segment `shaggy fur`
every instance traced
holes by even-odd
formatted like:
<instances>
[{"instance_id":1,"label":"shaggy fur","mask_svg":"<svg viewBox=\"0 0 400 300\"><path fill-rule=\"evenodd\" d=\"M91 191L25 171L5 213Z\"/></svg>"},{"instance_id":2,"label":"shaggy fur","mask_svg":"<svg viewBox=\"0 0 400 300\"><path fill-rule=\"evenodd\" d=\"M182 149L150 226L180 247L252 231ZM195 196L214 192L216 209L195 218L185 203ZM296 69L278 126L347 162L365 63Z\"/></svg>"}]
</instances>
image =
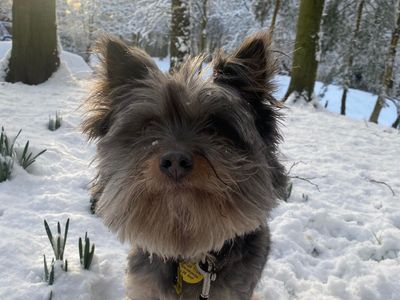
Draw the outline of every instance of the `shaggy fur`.
<instances>
[{"instance_id":1,"label":"shaggy fur","mask_svg":"<svg viewBox=\"0 0 400 300\"><path fill-rule=\"evenodd\" d=\"M218 269L217 280L212 283L210 299L249 299L265 265L269 248L269 234L266 222L268 213L282 195L286 186L285 170L278 160L277 145L280 139L277 124L279 116L272 96L273 86L271 81L275 71L275 62L271 55L269 33L258 33L246 39L236 52L230 55L220 52L213 60L213 76L207 78L202 71L202 57L189 59L182 67L171 74L162 73L148 55L138 48L129 48L120 41L107 37L100 46L102 66L97 85L85 105L87 113L83 125L83 131L92 139L97 139L98 174L93 194L98 200L97 212L122 241L129 241L133 248L129 261L127 280L127 295L132 299L198 299L202 284L184 286L183 295L178 296L173 289L173 275L176 262L183 260L197 262L209 254L216 257ZM182 180L174 181L160 170L160 157L168 151L183 151L192 157L193 169Z\"/></svg>"}]
</instances>

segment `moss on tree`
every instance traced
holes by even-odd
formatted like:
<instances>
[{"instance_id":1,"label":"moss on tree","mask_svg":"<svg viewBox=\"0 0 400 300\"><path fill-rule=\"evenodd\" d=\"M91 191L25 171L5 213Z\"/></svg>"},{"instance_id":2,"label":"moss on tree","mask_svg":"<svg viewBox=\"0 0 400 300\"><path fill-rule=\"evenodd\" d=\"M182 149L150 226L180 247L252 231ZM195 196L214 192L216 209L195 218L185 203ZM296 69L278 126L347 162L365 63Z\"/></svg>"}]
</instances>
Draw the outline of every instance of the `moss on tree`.
<instances>
[{"instance_id":1,"label":"moss on tree","mask_svg":"<svg viewBox=\"0 0 400 300\"><path fill-rule=\"evenodd\" d=\"M318 48L319 31L324 4L324 0L301 0L298 20L296 38L293 59L290 84L284 99L286 99L294 92L306 95L306 100L310 101L313 93L316 78L318 63L316 56Z\"/></svg>"},{"instance_id":2,"label":"moss on tree","mask_svg":"<svg viewBox=\"0 0 400 300\"><path fill-rule=\"evenodd\" d=\"M21 82L32 85L43 83L58 69L60 61L58 56L57 41L56 8L55 0L14 0L12 9L13 25L13 36L11 56L6 81L11 82Z\"/></svg>"},{"instance_id":3,"label":"moss on tree","mask_svg":"<svg viewBox=\"0 0 400 300\"><path fill-rule=\"evenodd\" d=\"M189 4L189 0L172 0L171 5L171 10L172 14L171 19L170 47L170 56L171 60L170 65L170 70L179 67L182 63L185 57L190 54L190 23Z\"/></svg>"}]
</instances>

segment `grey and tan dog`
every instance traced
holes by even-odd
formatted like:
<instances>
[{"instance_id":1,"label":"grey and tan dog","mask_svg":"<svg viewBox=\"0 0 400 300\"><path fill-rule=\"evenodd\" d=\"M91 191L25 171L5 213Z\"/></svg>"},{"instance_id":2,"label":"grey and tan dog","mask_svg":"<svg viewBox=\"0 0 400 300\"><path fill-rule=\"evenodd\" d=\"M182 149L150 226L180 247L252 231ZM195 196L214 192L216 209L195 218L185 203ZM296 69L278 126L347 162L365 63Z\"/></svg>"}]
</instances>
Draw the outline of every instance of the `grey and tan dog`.
<instances>
[{"instance_id":1,"label":"grey and tan dog","mask_svg":"<svg viewBox=\"0 0 400 300\"><path fill-rule=\"evenodd\" d=\"M178 299L247 300L251 298L268 256L270 240L266 219L277 200L284 192L287 181L284 168L278 161L278 144L280 137L277 126L279 116L272 93L273 89L272 78L275 72L275 61L271 54L269 34L264 32L249 36L234 53L228 56L221 52L212 60L213 76L205 76L202 71L203 58L189 59L180 69L170 74L162 73L151 58L139 48L129 48L119 40L107 37L101 45L101 73L93 93L85 105L87 113L83 124L84 132L97 141L98 175L93 193L98 199L96 211L103 219L106 225L123 241L129 241L134 249L129 257L126 284L128 298L138 300Z\"/></svg>"}]
</instances>

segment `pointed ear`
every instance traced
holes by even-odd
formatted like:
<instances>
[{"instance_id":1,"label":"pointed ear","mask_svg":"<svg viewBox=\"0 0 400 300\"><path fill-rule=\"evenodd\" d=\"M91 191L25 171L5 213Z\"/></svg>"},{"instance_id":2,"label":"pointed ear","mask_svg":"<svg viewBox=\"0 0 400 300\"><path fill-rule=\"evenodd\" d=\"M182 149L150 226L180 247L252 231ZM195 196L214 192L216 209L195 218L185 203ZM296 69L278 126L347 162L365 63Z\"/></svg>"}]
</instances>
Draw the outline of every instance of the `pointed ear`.
<instances>
[{"instance_id":1,"label":"pointed ear","mask_svg":"<svg viewBox=\"0 0 400 300\"><path fill-rule=\"evenodd\" d=\"M114 119L114 112L117 106L123 105L125 101L131 101L131 98L121 97L126 92L131 90L138 86L140 80L150 77L150 73L161 73L152 58L142 50L134 47L130 48L119 39L110 37L104 37L97 47L100 61L100 75L96 83L93 88L91 95L86 101L83 106L85 112L85 116L82 125L82 129L89 137L89 139L96 139L101 138L106 135Z\"/></svg>"},{"instance_id":2,"label":"pointed ear","mask_svg":"<svg viewBox=\"0 0 400 300\"><path fill-rule=\"evenodd\" d=\"M150 71L159 71L159 70L154 61L147 53L140 49L135 47L128 47L124 42L119 39L110 37L105 37L99 45L100 59L102 62L102 68L109 88L114 88L129 83L134 83L136 80L145 79Z\"/></svg>"},{"instance_id":3,"label":"pointed ear","mask_svg":"<svg viewBox=\"0 0 400 300\"><path fill-rule=\"evenodd\" d=\"M214 82L228 85L236 89L243 94L251 93L250 97L262 97L273 92L274 88L272 79L276 72L276 65L270 49L271 41L269 32L259 32L246 38L237 50L232 55L226 55L219 53L213 62L214 66Z\"/></svg>"},{"instance_id":4,"label":"pointed ear","mask_svg":"<svg viewBox=\"0 0 400 300\"><path fill-rule=\"evenodd\" d=\"M251 112L254 116L254 122L259 133L268 149L275 152L280 136L277 127L277 121L279 118L279 114L275 108L277 103L272 94L275 89L272 80L276 72L276 65L270 49L271 41L269 32L260 32L246 38L236 51L230 55L219 54L214 60L214 83L223 85L235 90L250 104Z\"/></svg>"}]
</instances>

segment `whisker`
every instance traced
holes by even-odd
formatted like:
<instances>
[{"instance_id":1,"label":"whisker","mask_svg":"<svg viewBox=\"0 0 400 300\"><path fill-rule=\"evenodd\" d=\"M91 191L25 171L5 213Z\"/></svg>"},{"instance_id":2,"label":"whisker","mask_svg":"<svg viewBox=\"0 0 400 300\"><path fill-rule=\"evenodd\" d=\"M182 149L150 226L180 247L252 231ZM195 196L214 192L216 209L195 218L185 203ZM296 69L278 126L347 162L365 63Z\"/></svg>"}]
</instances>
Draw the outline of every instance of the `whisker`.
<instances>
[{"instance_id":1,"label":"whisker","mask_svg":"<svg viewBox=\"0 0 400 300\"><path fill-rule=\"evenodd\" d=\"M210 166L216 177L216 178L226 186L230 186L220 177L215 168L206 155L205 155L201 153L200 155L205 159Z\"/></svg>"}]
</instances>

